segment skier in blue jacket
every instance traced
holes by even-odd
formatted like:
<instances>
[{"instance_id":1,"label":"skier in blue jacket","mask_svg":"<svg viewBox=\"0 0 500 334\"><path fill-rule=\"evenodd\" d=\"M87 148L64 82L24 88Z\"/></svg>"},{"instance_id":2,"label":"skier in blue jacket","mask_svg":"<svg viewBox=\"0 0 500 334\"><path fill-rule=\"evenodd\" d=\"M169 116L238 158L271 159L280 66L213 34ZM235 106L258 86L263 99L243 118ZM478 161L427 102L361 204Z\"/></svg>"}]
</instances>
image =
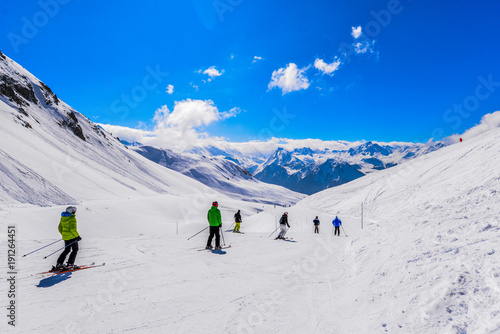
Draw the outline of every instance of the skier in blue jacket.
<instances>
[{"instance_id":1,"label":"skier in blue jacket","mask_svg":"<svg viewBox=\"0 0 500 334\"><path fill-rule=\"evenodd\" d=\"M333 219L332 223L335 228L334 235L337 235L337 231L338 232L338 236L340 236L340 227L342 224L341 220L336 216L334 220Z\"/></svg>"},{"instance_id":2,"label":"skier in blue jacket","mask_svg":"<svg viewBox=\"0 0 500 334\"><path fill-rule=\"evenodd\" d=\"M315 216L317 217L313 220L314 228L314 233L319 233L319 228L320 222L318 218L318 216Z\"/></svg>"}]
</instances>

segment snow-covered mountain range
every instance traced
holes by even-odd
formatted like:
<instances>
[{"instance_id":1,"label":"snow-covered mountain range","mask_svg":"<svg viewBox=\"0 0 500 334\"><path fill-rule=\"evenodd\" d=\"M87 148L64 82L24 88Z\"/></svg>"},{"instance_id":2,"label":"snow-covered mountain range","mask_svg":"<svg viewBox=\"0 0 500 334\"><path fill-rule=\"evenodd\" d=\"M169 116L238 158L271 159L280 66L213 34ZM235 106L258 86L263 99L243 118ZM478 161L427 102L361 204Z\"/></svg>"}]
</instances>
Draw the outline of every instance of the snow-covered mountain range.
<instances>
[{"instance_id":1,"label":"snow-covered mountain range","mask_svg":"<svg viewBox=\"0 0 500 334\"><path fill-rule=\"evenodd\" d=\"M179 172L196 180L210 187L237 198L265 203L287 204L294 203L299 199L303 198L304 195L293 192L281 186L263 182L253 177L251 173L234 160L229 157L218 155L208 156L190 153L177 153L170 150L157 148L149 146L137 146L132 149L147 158L163 166Z\"/></svg>"},{"instance_id":2,"label":"snow-covered mountain range","mask_svg":"<svg viewBox=\"0 0 500 334\"><path fill-rule=\"evenodd\" d=\"M351 144L342 149L331 149L315 150L306 147L289 151L282 148L277 149L267 161L257 167L254 173L255 178L265 182L281 185L295 191L307 194L312 194L325 189L349 182L374 171L389 168L419 156L433 151L442 147L441 143L424 144L402 143L393 144L377 143L368 141L361 144Z\"/></svg>"},{"instance_id":3,"label":"snow-covered mountain range","mask_svg":"<svg viewBox=\"0 0 500 334\"><path fill-rule=\"evenodd\" d=\"M323 143L326 147L321 149L306 147L290 149L278 147L271 155L242 153L235 149L213 146L192 148L187 152L180 153L169 150L133 144L133 149L156 162L173 169L218 189L233 188L234 184L227 184L226 180L242 178L249 180L259 180L267 183L281 186L297 192L310 195L319 191L349 182L372 172L392 167L441 148L443 144L439 142L431 142L426 144L397 142L391 143L334 141ZM249 192L239 189L245 194Z\"/></svg>"}]
</instances>

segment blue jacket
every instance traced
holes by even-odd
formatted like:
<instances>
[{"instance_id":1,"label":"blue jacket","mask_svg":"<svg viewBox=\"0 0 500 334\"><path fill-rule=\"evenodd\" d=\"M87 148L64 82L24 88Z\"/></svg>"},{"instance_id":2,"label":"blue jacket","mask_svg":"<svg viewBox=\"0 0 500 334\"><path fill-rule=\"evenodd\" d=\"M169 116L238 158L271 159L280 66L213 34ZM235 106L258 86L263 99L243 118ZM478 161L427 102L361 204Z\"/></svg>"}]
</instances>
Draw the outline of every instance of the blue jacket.
<instances>
[{"instance_id":1,"label":"blue jacket","mask_svg":"<svg viewBox=\"0 0 500 334\"><path fill-rule=\"evenodd\" d=\"M338 227L342 225L342 223L340 219L339 220L337 216L332 222L332 224L336 227Z\"/></svg>"}]
</instances>

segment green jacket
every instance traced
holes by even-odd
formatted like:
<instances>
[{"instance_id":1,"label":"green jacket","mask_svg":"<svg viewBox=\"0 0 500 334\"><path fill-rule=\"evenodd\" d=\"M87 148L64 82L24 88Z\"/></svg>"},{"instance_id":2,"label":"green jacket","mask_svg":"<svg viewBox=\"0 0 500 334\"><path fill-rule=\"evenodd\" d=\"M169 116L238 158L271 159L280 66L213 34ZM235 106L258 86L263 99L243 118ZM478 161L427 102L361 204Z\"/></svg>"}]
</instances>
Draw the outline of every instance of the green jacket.
<instances>
[{"instance_id":1,"label":"green jacket","mask_svg":"<svg viewBox=\"0 0 500 334\"><path fill-rule=\"evenodd\" d=\"M221 226L222 224L221 215L220 211L217 207L213 206L212 206L210 210L208 211L207 218L210 225L211 226Z\"/></svg>"},{"instance_id":2,"label":"green jacket","mask_svg":"<svg viewBox=\"0 0 500 334\"><path fill-rule=\"evenodd\" d=\"M76 215L65 212L64 211L61 215L60 225L59 223L58 229L62 236L63 240L70 240L75 238L79 236L79 234L77 230L77 221L75 216Z\"/></svg>"}]
</instances>

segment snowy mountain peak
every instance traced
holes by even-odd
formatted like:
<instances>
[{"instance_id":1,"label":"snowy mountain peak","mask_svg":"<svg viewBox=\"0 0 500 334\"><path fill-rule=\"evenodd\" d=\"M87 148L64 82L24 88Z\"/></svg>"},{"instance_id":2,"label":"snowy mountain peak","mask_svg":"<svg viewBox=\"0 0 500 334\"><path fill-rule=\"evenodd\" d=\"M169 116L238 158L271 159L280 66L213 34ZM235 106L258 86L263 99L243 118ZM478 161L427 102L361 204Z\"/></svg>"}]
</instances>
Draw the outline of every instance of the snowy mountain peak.
<instances>
[{"instance_id":1,"label":"snowy mountain peak","mask_svg":"<svg viewBox=\"0 0 500 334\"><path fill-rule=\"evenodd\" d=\"M311 148L305 147L301 148L298 148L294 150L293 151L294 154L302 155L307 156L313 156L314 152Z\"/></svg>"},{"instance_id":2,"label":"snowy mountain peak","mask_svg":"<svg viewBox=\"0 0 500 334\"><path fill-rule=\"evenodd\" d=\"M381 146L379 144L369 141L359 146L358 147L349 149L348 152L351 156L358 155L366 155L373 156L377 154L379 154L385 156L389 156L394 150L395 149L387 145Z\"/></svg>"}]
</instances>

